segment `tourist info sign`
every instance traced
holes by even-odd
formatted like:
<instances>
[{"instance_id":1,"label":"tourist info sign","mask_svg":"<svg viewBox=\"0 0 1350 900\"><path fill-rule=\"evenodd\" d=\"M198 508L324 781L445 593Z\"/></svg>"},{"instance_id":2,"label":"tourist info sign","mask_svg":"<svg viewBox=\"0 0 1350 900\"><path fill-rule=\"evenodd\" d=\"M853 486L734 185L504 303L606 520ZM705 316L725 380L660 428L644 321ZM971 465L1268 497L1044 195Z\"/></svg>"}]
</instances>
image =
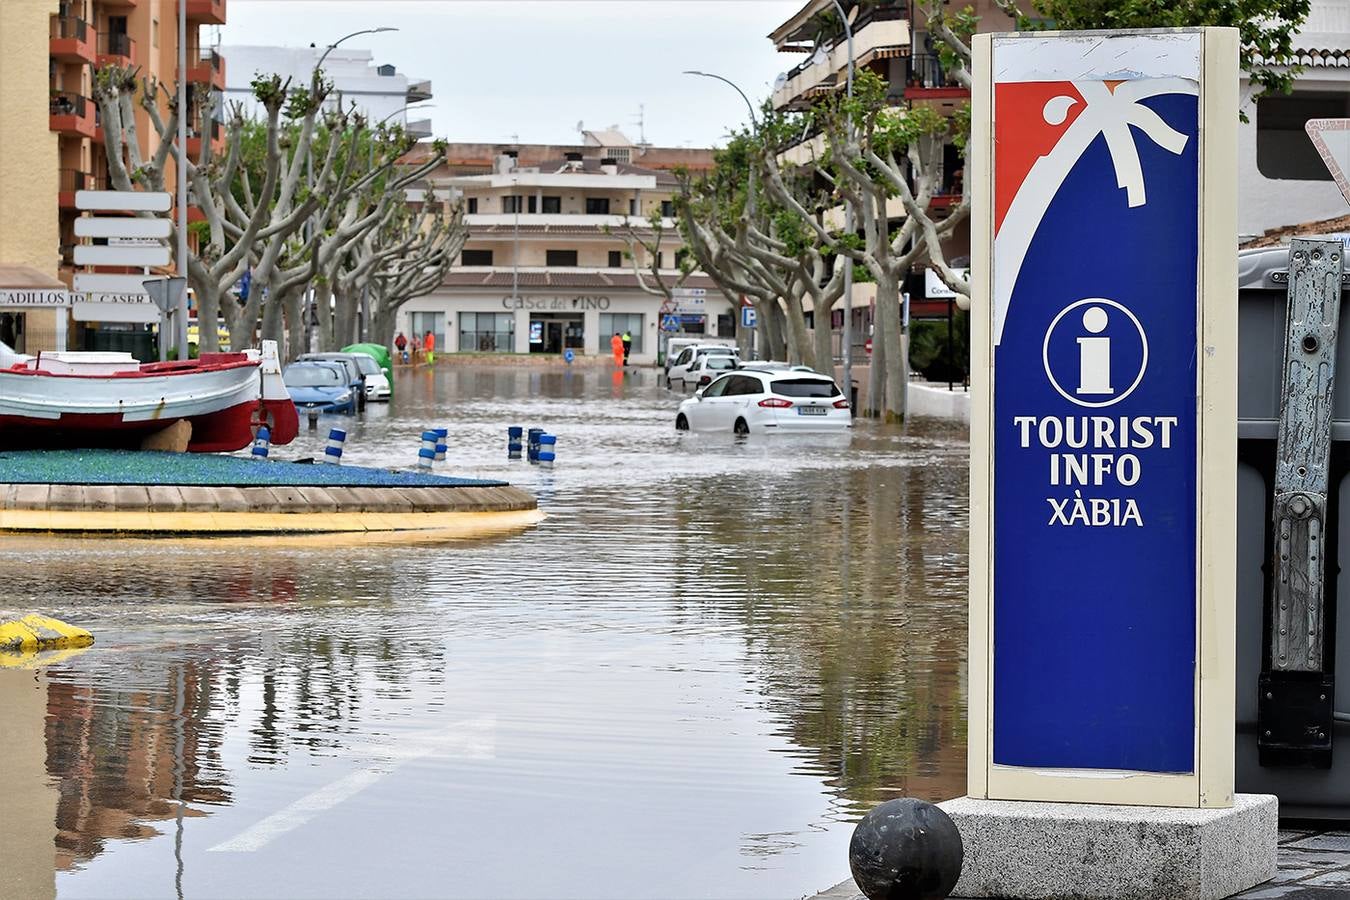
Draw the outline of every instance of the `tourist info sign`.
<instances>
[{"instance_id":1,"label":"tourist info sign","mask_svg":"<svg viewBox=\"0 0 1350 900\"><path fill-rule=\"evenodd\" d=\"M970 795L983 798L1186 806L1231 806L1233 789L1236 418L1236 215L1237 37L1232 28L1134 32L996 34L976 36L972 169L978 180L972 233L974 286L972 447Z\"/></svg>"}]
</instances>

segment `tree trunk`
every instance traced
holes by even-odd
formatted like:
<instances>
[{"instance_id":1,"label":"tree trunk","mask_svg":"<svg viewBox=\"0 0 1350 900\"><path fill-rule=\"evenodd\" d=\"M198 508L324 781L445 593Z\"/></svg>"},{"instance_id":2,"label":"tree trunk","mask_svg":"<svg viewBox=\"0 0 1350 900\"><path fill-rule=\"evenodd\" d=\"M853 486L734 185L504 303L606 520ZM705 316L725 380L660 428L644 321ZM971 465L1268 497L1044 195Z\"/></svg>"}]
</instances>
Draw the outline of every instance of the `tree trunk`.
<instances>
[{"instance_id":1,"label":"tree trunk","mask_svg":"<svg viewBox=\"0 0 1350 900\"><path fill-rule=\"evenodd\" d=\"M877 282L876 306L877 310L877 333L873 338L874 354L879 343L883 349L885 363L878 384L885 384L880 406L881 416L884 422L903 421L906 410L908 367L902 344L902 329L899 284L900 277L893 273Z\"/></svg>"},{"instance_id":2,"label":"tree trunk","mask_svg":"<svg viewBox=\"0 0 1350 900\"><path fill-rule=\"evenodd\" d=\"M814 306L812 335L814 346L815 363L813 367L815 371L832 375L834 370L834 357L832 323L832 309L822 297Z\"/></svg>"},{"instance_id":3,"label":"tree trunk","mask_svg":"<svg viewBox=\"0 0 1350 900\"><path fill-rule=\"evenodd\" d=\"M787 333L790 339L788 350L788 361L794 364L801 364L815 368L813 359L814 352L806 324L800 298L785 298L782 302Z\"/></svg>"},{"instance_id":4,"label":"tree trunk","mask_svg":"<svg viewBox=\"0 0 1350 900\"><path fill-rule=\"evenodd\" d=\"M759 303L760 326L762 339L760 353L763 360L783 360L787 356L783 334L783 315L776 300L769 300Z\"/></svg>"},{"instance_id":5,"label":"tree trunk","mask_svg":"<svg viewBox=\"0 0 1350 900\"><path fill-rule=\"evenodd\" d=\"M261 339L277 341L279 347L285 347L284 336L283 303L281 297L272 296L263 311L261 334Z\"/></svg>"},{"instance_id":6,"label":"tree trunk","mask_svg":"<svg viewBox=\"0 0 1350 900\"><path fill-rule=\"evenodd\" d=\"M355 337L360 290L349 284L345 289L340 287L334 293L333 336L332 352L355 342Z\"/></svg>"},{"instance_id":7,"label":"tree trunk","mask_svg":"<svg viewBox=\"0 0 1350 900\"><path fill-rule=\"evenodd\" d=\"M191 281L197 308L198 330L198 347L199 353L215 352L219 351L218 325L221 296L209 285L205 285L197 279L190 279Z\"/></svg>"},{"instance_id":8,"label":"tree trunk","mask_svg":"<svg viewBox=\"0 0 1350 900\"><path fill-rule=\"evenodd\" d=\"M288 340L282 351L286 360L292 360L309 350L307 345L308 335L305 306L306 288L302 286L291 290L285 299L284 307L288 333Z\"/></svg>"},{"instance_id":9,"label":"tree trunk","mask_svg":"<svg viewBox=\"0 0 1350 900\"><path fill-rule=\"evenodd\" d=\"M324 279L314 285L314 293L315 311L318 322L318 347L321 352L328 352L335 348L333 344L334 339L333 316L333 292L331 279Z\"/></svg>"}]
</instances>

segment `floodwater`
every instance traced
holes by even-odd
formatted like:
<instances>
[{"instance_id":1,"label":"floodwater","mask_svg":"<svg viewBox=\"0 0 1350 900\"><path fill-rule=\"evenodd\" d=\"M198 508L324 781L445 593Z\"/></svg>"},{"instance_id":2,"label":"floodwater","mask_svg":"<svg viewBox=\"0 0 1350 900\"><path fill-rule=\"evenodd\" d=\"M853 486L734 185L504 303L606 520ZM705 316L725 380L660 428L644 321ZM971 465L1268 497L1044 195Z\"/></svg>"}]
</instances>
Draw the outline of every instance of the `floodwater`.
<instances>
[{"instance_id":1,"label":"floodwater","mask_svg":"<svg viewBox=\"0 0 1350 900\"><path fill-rule=\"evenodd\" d=\"M273 540L0 539L0 608L44 611L95 631L96 646L39 670L0 670L0 894L28 897L803 897L844 878L851 825L871 805L897 795L942 799L964 792L966 433L945 423L863 424L850 435L734 438L675 433L676 396L658 385L657 372L444 367L399 372L396 401L351 424L345 462L411 465L424 427L450 428L450 473L505 478L536 492L548 517L532 530L487 540L401 546ZM505 428L537 424L560 436L554 471L505 460ZM274 457L319 455L329 421Z\"/></svg>"}]
</instances>

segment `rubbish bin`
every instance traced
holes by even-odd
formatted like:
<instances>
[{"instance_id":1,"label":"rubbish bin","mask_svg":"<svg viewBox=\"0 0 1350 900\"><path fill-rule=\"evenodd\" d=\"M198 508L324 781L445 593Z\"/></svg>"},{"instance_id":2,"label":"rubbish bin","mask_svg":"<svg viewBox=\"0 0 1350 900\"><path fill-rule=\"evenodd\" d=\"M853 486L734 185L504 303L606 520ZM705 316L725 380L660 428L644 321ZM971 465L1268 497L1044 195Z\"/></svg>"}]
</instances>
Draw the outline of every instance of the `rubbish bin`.
<instances>
[{"instance_id":1,"label":"rubbish bin","mask_svg":"<svg viewBox=\"0 0 1350 900\"><path fill-rule=\"evenodd\" d=\"M859 382L855 379L850 382L850 408L852 417L856 418L858 414L858 388Z\"/></svg>"},{"instance_id":2,"label":"rubbish bin","mask_svg":"<svg viewBox=\"0 0 1350 900\"><path fill-rule=\"evenodd\" d=\"M1329 710L1294 709L1262 695L1262 667L1270 652L1270 615L1273 548L1272 512L1278 424L1284 369L1286 311L1289 276L1289 248L1272 248L1239 254L1238 516L1237 579L1236 787L1239 792L1278 794L1282 818L1350 820L1350 723L1339 715L1350 710L1350 671L1337 677L1336 660L1350 657L1350 616L1344 625L1338 621L1337 607L1350 601L1350 528L1338 527L1342 516L1350 515L1350 380L1350 317L1346 314L1347 285L1342 278L1341 334L1335 352L1337 375L1333 384L1330 464L1328 470L1323 602L1325 639L1321 678L1333 683ZM1272 717L1290 714L1312 723L1325 721L1331 751L1316 739L1322 730L1318 723L1307 726L1307 753L1297 751L1275 759L1259 750L1262 732L1269 746Z\"/></svg>"}]
</instances>

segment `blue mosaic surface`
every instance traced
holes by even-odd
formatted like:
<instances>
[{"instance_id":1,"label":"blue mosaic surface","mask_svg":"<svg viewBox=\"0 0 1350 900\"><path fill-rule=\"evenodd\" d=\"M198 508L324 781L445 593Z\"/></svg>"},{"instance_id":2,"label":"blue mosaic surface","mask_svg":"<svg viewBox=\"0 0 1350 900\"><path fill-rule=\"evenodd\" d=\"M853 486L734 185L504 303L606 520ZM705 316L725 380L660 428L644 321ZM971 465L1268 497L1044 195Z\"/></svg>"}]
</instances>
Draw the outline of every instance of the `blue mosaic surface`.
<instances>
[{"instance_id":1,"label":"blue mosaic surface","mask_svg":"<svg viewBox=\"0 0 1350 900\"><path fill-rule=\"evenodd\" d=\"M224 455L120 450L38 450L0 452L0 483L47 484L217 486L237 487L260 486L430 487L501 487L507 482L460 478L353 466L262 461Z\"/></svg>"}]
</instances>

